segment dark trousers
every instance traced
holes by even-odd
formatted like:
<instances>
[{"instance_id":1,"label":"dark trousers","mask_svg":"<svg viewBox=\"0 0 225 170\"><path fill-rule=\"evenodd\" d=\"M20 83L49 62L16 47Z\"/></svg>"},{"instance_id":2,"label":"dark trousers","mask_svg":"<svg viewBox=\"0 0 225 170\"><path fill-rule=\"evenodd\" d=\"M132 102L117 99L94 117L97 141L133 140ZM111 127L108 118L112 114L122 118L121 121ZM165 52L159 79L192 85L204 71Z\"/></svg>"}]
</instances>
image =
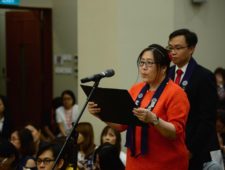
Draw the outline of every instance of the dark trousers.
<instances>
[{"instance_id":1,"label":"dark trousers","mask_svg":"<svg viewBox=\"0 0 225 170\"><path fill-rule=\"evenodd\" d=\"M189 161L189 166L188 170L202 170L203 168L203 162L198 160L192 159Z\"/></svg>"}]
</instances>

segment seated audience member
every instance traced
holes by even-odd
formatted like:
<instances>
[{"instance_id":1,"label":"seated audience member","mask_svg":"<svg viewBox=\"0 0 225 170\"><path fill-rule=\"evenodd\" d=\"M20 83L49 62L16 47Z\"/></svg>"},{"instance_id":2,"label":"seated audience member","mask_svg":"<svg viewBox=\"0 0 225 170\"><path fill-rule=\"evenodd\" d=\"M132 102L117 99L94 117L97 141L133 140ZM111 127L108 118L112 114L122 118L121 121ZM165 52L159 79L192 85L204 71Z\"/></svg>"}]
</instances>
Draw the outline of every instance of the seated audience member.
<instances>
[{"instance_id":1,"label":"seated audience member","mask_svg":"<svg viewBox=\"0 0 225 170\"><path fill-rule=\"evenodd\" d=\"M52 143L46 144L40 147L36 157L37 169L40 170L53 170L54 164L55 164L55 160L60 152L61 148L62 148L62 144L60 143L54 142ZM60 158L58 162L57 162L54 170L65 170L68 165L67 165L63 154Z\"/></svg>"},{"instance_id":2,"label":"seated audience member","mask_svg":"<svg viewBox=\"0 0 225 170\"><path fill-rule=\"evenodd\" d=\"M19 130L15 130L11 133L10 140L10 141L14 146L17 150L19 150L21 146L21 144L18 133Z\"/></svg>"},{"instance_id":3,"label":"seated audience member","mask_svg":"<svg viewBox=\"0 0 225 170\"><path fill-rule=\"evenodd\" d=\"M217 87L217 91L219 99L218 104L218 109L225 109L225 69L224 69L220 67L219 67L215 70L214 74L216 79Z\"/></svg>"},{"instance_id":4,"label":"seated audience member","mask_svg":"<svg viewBox=\"0 0 225 170\"><path fill-rule=\"evenodd\" d=\"M37 125L33 123L27 123L25 126L25 128L31 131L34 141L35 145L36 152L37 152L40 146L47 142L47 140L44 136L43 134L42 136L41 128Z\"/></svg>"},{"instance_id":5,"label":"seated audience member","mask_svg":"<svg viewBox=\"0 0 225 170\"><path fill-rule=\"evenodd\" d=\"M0 96L0 138L3 138L8 139L10 135L11 131L11 118L9 113L7 104L6 99L7 98L1 95Z\"/></svg>"},{"instance_id":6,"label":"seated audience member","mask_svg":"<svg viewBox=\"0 0 225 170\"><path fill-rule=\"evenodd\" d=\"M114 129L109 126L104 126L106 127L102 130L101 137L101 142L100 140L101 145L108 142L109 143L115 145L119 152L120 153L119 156L121 160L125 167L126 163L126 154L122 151L121 150L121 135L119 131L118 133L118 131Z\"/></svg>"},{"instance_id":7,"label":"seated audience member","mask_svg":"<svg viewBox=\"0 0 225 170\"><path fill-rule=\"evenodd\" d=\"M16 169L18 162L19 156L18 158L18 153L16 149L8 140L4 139L0 139L0 170L16 170Z\"/></svg>"},{"instance_id":8,"label":"seated audience member","mask_svg":"<svg viewBox=\"0 0 225 170\"><path fill-rule=\"evenodd\" d=\"M77 141L78 151L77 160L78 158L77 166L79 169L80 170L91 170L93 167L93 156L96 146L94 143L94 133L92 125L88 122L81 122L77 125L76 130L77 134L78 132L78 137Z\"/></svg>"},{"instance_id":9,"label":"seated audience member","mask_svg":"<svg viewBox=\"0 0 225 170\"><path fill-rule=\"evenodd\" d=\"M72 123L76 121L79 115L78 112L78 105L76 104L76 100L75 96L73 92L69 90L66 90L62 92L61 97L63 105L56 109L56 121L57 121L60 132L60 136L67 136L72 128Z\"/></svg>"},{"instance_id":10,"label":"seated audience member","mask_svg":"<svg viewBox=\"0 0 225 170\"><path fill-rule=\"evenodd\" d=\"M27 168L32 168L32 170L34 170L36 169L35 154L35 145L31 131L25 128L19 130L15 130L11 135L11 137L10 141L15 147L18 150L19 154L19 159L18 170L23 170Z\"/></svg>"},{"instance_id":11,"label":"seated audience member","mask_svg":"<svg viewBox=\"0 0 225 170\"><path fill-rule=\"evenodd\" d=\"M118 148L116 146L106 142L107 143L105 143L101 145L96 149L94 158L95 166L96 170L125 170L125 168L122 162L119 157L119 155Z\"/></svg>"}]
</instances>

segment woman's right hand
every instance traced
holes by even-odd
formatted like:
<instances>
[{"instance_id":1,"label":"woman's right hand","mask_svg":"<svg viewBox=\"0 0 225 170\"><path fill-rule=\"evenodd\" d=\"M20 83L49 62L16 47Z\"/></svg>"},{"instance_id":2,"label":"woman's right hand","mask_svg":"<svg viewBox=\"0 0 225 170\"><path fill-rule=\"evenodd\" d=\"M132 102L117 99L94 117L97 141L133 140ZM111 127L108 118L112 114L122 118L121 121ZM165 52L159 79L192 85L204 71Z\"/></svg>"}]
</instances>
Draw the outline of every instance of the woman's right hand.
<instances>
[{"instance_id":1,"label":"woman's right hand","mask_svg":"<svg viewBox=\"0 0 225 170\"><path fill-rule=\"evenodd\" d=\"M97 106L99 105L93 102L88 102L88 111L93 115L99 117L98 114L101 110L102 109Z\"/></svg>"}]
</instances>

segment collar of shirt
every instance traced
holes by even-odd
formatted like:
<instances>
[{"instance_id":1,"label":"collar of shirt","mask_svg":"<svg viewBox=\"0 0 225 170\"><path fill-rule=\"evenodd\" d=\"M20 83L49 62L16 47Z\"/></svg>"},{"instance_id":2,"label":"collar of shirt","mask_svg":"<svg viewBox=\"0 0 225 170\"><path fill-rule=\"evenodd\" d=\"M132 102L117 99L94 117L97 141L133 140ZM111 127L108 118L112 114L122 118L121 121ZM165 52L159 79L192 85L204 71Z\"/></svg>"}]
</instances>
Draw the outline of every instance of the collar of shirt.
<instances>
[{"instance_id":1,"label":"collar of shirt","mask_svg":"<svg viewBox=\"0 0 225 170\"><path fill-rule=\"evenodd\" d=\"M182 67L180 68L176 65L175 69L175 73L176 73L177 70L180 69L184 72L183 73L181 76L181 80L182 80L185 74L188 64L189 63L186 64ZM174 80L175 80L177 75L175 74L175 76L173 77L175 77Z\"/></svg>"}]
</instances>

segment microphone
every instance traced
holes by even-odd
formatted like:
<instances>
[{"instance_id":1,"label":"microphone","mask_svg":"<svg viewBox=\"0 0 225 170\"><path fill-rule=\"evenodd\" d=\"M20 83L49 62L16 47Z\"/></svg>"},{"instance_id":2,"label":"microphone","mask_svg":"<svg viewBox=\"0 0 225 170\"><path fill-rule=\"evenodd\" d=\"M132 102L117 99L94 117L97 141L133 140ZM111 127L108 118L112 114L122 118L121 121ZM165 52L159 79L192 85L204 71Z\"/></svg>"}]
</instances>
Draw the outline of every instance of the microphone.
<instances>
[{"instance_id":1,"label":"microphone","mask_svg":"<svg viewBox=\"0 0 225 170\"><path fill-rule=\"evenodd\" d=\"M82 84L83 83L86 83L87 82L100 80L101 78L108 77L112 77L115 73L113 69L110 69L106 70L103 72L96 74L93 75L89 77L84 78L80 80Z\"/></svg>"}]
</instances>

